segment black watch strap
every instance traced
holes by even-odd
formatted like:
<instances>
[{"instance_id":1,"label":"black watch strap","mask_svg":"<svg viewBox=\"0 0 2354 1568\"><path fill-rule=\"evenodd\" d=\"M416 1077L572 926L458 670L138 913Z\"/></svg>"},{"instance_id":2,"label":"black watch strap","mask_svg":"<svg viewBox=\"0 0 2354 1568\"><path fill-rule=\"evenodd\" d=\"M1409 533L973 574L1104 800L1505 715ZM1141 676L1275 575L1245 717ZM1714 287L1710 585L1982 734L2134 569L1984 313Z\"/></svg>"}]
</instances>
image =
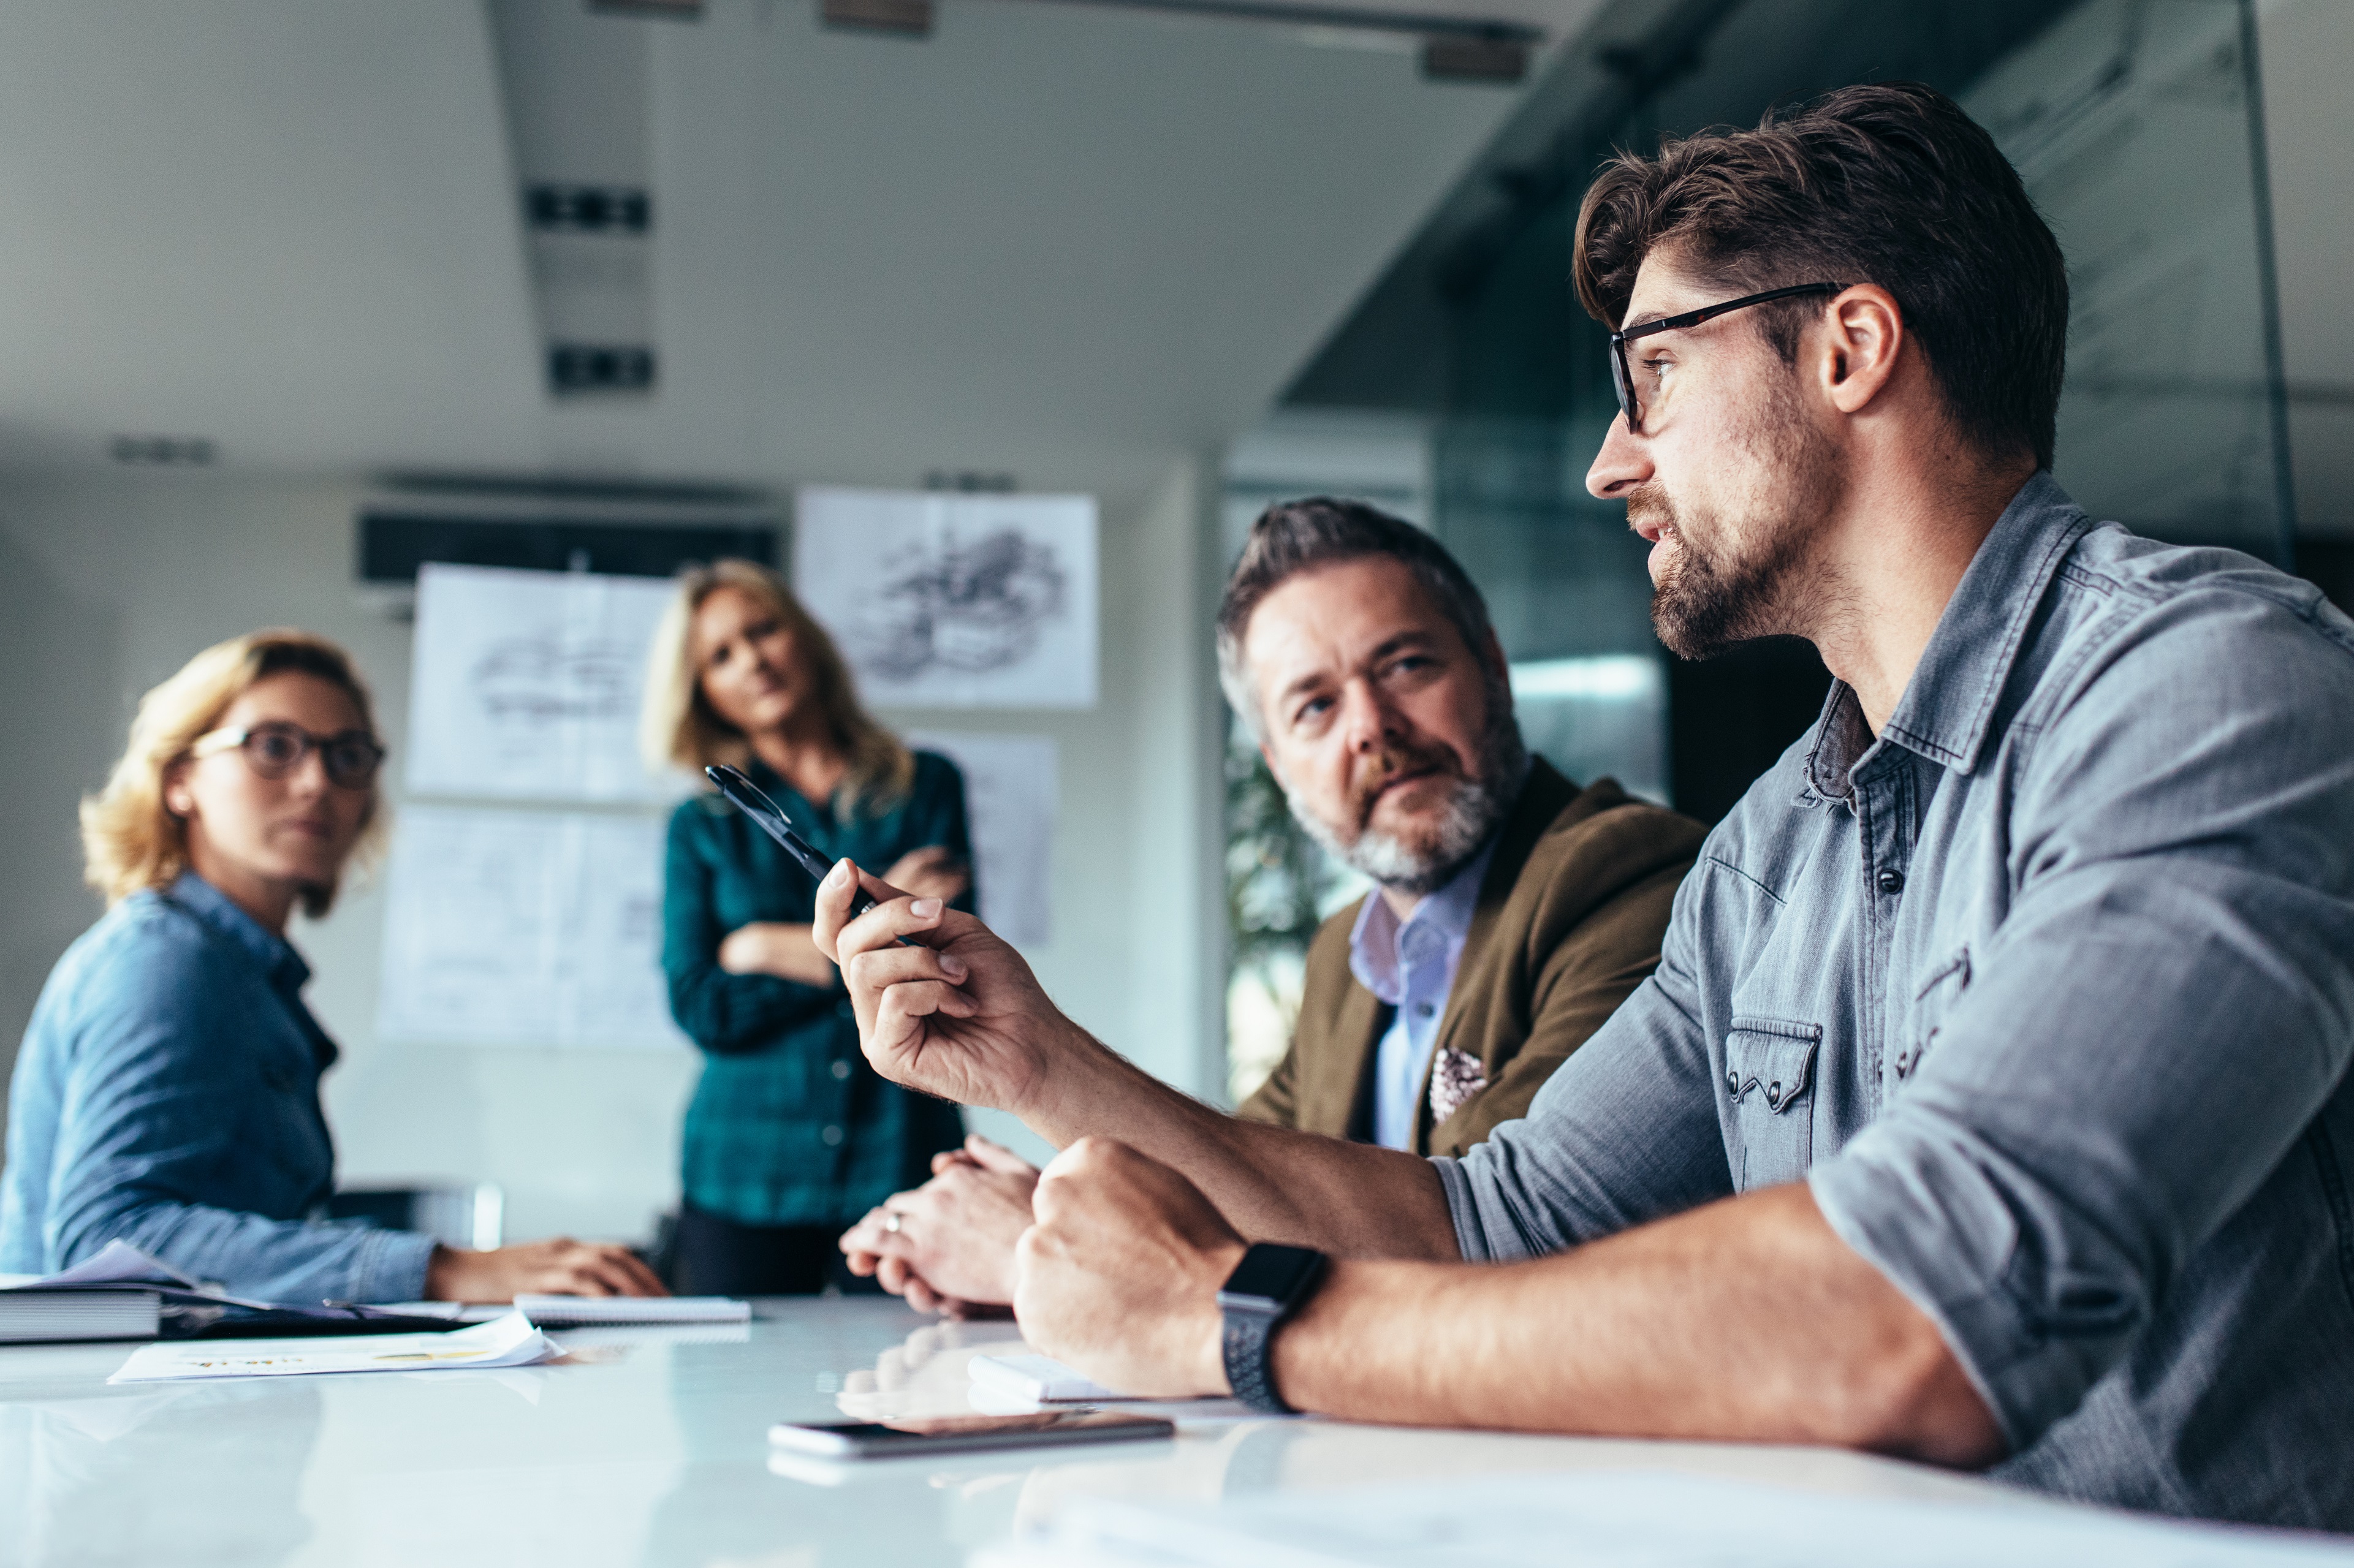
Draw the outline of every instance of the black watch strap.
<instances>
[{"instance_id":1,"label":"black watch strap","mask_svg":"<svg viewBox=\"0 0 2354 1568\"><path fill-rule=\"evenodd\" d=\"M1271 1347L1275 1332L1311 1294L1322 1278L1326 1259L1313 1250L1255 1243L1219 1297L1223 1315L1222 1351L1225 1367L1235 1397L1253 1409L1277 1414L1297 1413L1278 1392L1271 1369ZM1270 1266L1288 1278L1288 1287L1279 1298L1235 1288L1239 1282L1251 1276L1265 1277Z\"/></svg>"},{"instance_id":2,"label":"black watch strap","mask_svg":"<svg viewBox=\"0 0 2354 1568\"><path fill-rule=\"evenodd\" d=\"M1278 1319L1229 1309L1225 1316L1222 1342L1225 1365L1234 1397L1253 1409L1276 1414L1294 1414L1296 1410L1282 1399L1275 1385L1269 1362L1272 1340Z\"/></svg>"}]
</instances>

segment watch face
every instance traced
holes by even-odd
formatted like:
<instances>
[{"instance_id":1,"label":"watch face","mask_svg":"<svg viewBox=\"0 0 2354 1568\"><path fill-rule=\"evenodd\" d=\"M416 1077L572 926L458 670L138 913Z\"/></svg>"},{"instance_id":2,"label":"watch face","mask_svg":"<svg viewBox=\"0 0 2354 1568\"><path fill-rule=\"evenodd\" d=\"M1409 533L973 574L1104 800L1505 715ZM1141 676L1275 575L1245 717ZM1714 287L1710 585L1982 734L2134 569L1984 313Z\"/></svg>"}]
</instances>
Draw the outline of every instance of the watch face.
<instances>
[{"instance_id":1,"label":"watch face","mask_svg":"<svg viewBox=\"0 0 2354 1568\"><path fill-rule=\"evenodd\" d=\"M1244 1297L1261 1299L1277 1306L1286 1305L1323 1264L1323 1256L1315 1250L1267 1244L1254 1244L1221 1289L1221 1298Z\"/></svg>"}]
</instances>

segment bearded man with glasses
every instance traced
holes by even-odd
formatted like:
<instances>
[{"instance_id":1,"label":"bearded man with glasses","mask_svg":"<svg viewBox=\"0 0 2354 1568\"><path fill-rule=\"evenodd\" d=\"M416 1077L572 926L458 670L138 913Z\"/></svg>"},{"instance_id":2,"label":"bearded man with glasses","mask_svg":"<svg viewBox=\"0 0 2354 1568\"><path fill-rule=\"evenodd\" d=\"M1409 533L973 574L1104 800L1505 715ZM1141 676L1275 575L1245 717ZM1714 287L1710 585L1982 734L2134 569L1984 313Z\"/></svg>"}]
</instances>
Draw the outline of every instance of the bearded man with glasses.
<instances>
[{"instance_id":1,"label":"bearded man with glasses","mask_svg":"<svg viewBox=\"0 0 2354 1568\"><path fill-rule=\"evenodd\" d=\"M1606 165L1580 212L1575 276L1588 312L1613 324L1621 403L1587 479L1649 543L1658 631L1687 658L1766 633L1809 639L1836 678L1821 717L1712 832L1678 897L1658 969L1512 1121L1458 1160L1325 1142L1222 1117L1152 1083L1055 1012L1013 954L971 919L896 897L852 922L846 866L819 898L818 941L840 956L875 1065L904 1082L1013 1111L1066 1150L1041 1180L1018 1256L1015 1310L1029 1341L1102 1383L1149 1395L1217 1393L1373 1422L1839 1445L1978 1469L2053 1494L2175 1514L2354 1531L2354 626L2311 586L2233 552L2163 546L2086 515L2052 478L2069 294L2062 251L1990 137L1932 89L1852 87L1752 131L1711 132Z\"/></svg>"}]
</instances>

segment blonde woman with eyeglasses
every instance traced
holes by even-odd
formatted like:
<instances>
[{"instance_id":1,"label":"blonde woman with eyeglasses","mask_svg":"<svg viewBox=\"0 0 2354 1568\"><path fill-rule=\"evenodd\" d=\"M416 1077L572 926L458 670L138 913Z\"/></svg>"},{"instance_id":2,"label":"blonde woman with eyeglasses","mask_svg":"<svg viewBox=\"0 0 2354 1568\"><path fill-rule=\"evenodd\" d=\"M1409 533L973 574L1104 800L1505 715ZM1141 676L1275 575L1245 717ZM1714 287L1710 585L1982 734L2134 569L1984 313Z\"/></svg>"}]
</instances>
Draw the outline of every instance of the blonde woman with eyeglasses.
<instances>
[{"instance_id":1,"label":"blonde woman with eyeglasses","mask_svg":"<svg viewBox=\"0 0 2354 1568\"><path fill-rule=\"evenodd\" d=\"M12 1080L5 1171L0 1174L0 1272L48 1274L81 1263L118 1238L239 1296L302 1305L431 1298L504 1302L521 1290L611 1296L661 1294L660 1283L626 1248L560 1239L483 1252L448 1248L421 1234L319 1221L333 1187L334 1152L317 1087L338 1051L300 998L311 970L284 935L292 911L323 918L353 859L373 851L385 828L377 779L384 755L365 685L340 647L303 631L254 632L208 648L141 700L125 750L101 791L81 806L87 877L110 908L58 961L29 1022Z\"/></svg>"}]
</instances>

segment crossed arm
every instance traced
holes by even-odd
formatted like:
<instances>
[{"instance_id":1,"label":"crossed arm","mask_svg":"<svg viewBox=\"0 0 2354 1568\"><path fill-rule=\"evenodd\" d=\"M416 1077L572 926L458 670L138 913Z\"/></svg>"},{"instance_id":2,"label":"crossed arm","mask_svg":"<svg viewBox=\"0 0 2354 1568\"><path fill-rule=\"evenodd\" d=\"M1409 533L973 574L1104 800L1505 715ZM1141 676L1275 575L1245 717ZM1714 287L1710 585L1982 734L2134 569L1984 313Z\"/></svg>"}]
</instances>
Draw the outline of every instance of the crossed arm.
<instances>
[{"instance_id":1,"label":"crossed arm","mask_svg":"<svg viewBox=\"0 0 2354 1568\"><path fill-rule=\"evenodd\" d=\"M1530 1263L1466 1267L1436 1168L1415 1156L1236 1121L1173 1092L1109 1052L1054 1009L1019 956L975 920L869 880L884 905L852 922L847 863L820 889L814 935L842 965L870 1062L885 1075L939 1096L1009 1110L1065 1150L1037 1182L1033 1224L1018 1243L1015 1313L1030 1340L1111 1386L1167 1396L1226 1392L1214 1293L1251 1238L1314 1245L1337 1259L1325 1285L1276 1340L1277 1383L1297 1406L1367 1420L1605 1434L1836 1443L1959 1465L1991 1462L2004 1446L1992 1416L1931 1320L1832 1232L1802 1186L1734 1197Z\"/></svg>"}]
</instances>

